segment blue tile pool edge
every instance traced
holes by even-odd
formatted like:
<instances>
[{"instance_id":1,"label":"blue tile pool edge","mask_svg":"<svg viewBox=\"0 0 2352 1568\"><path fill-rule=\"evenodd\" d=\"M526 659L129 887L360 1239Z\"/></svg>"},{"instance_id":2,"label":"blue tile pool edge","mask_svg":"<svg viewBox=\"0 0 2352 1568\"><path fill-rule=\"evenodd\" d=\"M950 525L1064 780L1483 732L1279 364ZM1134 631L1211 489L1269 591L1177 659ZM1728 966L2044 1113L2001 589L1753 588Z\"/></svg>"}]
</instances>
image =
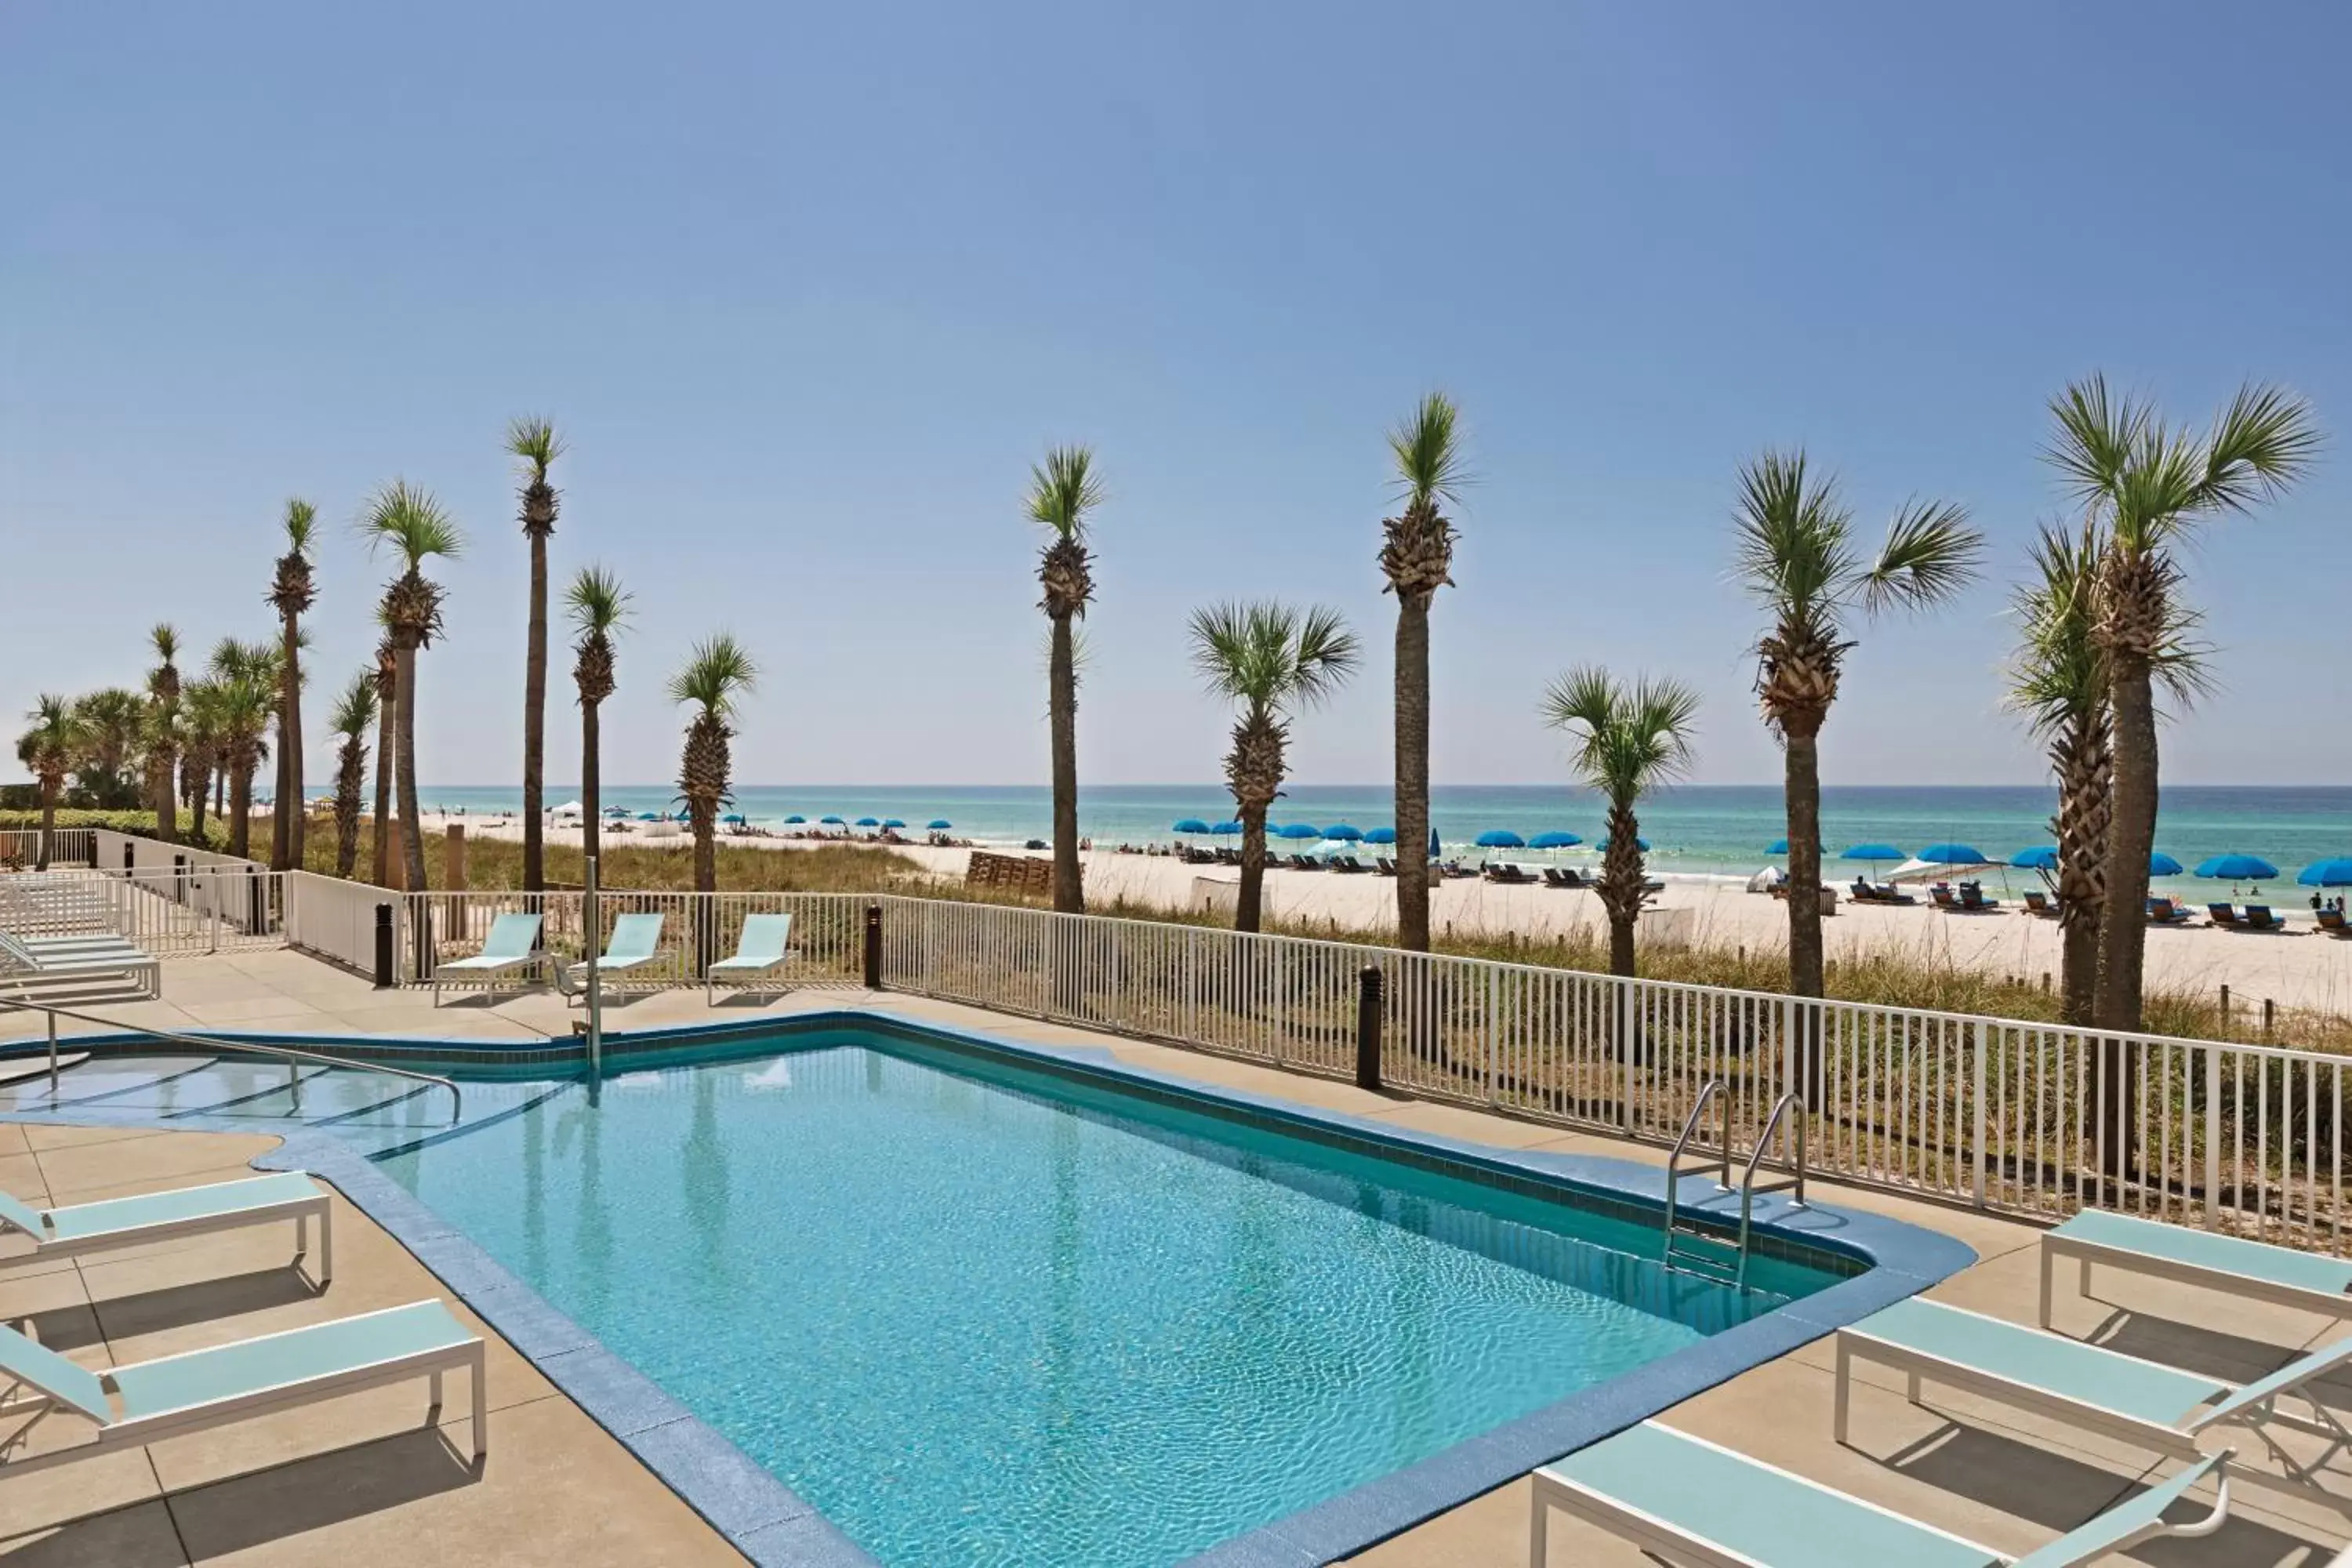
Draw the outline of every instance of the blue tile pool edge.
<instances>
[{"instance_id":1,"label":"blue tile pool edge","mask_svg":"<svg viewBox=\"0 0 2352 1568\"><path fill-rule=\"evenodd\" d=\"M1239 1535L1190 1559L1184 1568L1309 1568L1349 1556L1945 1279L1977 1260L1972 1248L1945 1234L1866 1212L1797 1206L1777 1193L1756 1200L1758 1234L1863 1259L1867 1271L1599 1384L1344 1493ZM327 1132L294 1128L255 1168L305 1170L334 1184L752 1563L819 1568L883 1568L816 1510L358 1153ZM1655 1209L1664 1201L1664 1171L1632 1160L1498 1149L1120 1063L1108 1047L1048 1046L919 1020L881 1007L856 1007L632 1032L609 1037L622 1070L675 1061L658 1047L884 1026L887 1031L1194 1103L1244 1110L1280 1129L1306 1131ZM383 1059L579 1061L576 1046L446 1041L401 1037ZM162 1119L104 1112L38 1120L253 1133L252 1121L200 1115ZM1676 1202L1705 1216L1738 1201L1702 1174L1680 1179ZM354 1040L240 1033L219 1037L247 1042L331 1045L360 1058ZM141 1036L81 1037L71 1048L137 1047Z\"/></svg>"}]
</instances>

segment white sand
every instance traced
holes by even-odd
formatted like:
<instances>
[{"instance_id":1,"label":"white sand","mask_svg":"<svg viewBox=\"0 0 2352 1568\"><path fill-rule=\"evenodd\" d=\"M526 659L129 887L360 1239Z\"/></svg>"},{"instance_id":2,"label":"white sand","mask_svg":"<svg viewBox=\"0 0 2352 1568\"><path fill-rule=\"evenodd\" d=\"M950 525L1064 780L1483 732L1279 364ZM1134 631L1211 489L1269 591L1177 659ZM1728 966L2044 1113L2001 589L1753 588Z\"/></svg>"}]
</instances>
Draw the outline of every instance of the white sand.
<instances>
[{"instance_id":1,"label":"white sand","mask_svg":"<svg viewBox=\"0 0 2352 1568\"><path fill-rule=\"evenodd\" d=\"M2294 934L2238 932L2200 925L2148 931L2146 978L2151 989L2210 992L2227 984L2238 1005L2257 1008L2266 997L2283 1007L2352 1013L2352 942L2316 932L2307 910L2289 898L2273 906L2291 921ZM1827 955L1834 961L1874 951L2038 981L2047 973L2053 986L2061 961L2057 922L2021 914L2013 900L1993 914L1952 914L1935 910L1922 894L1915 906L1855 906L1842 900L1827 925ZM1544 938L1582 931L1605 938L1605 916L1591 891L1448 879L1433 889L1433 929L1442 934ZM1783 903L1730 884L1668 879L1644 938L1768 952L1785 949L1787 914ZM1394 882L1376 875L1279 869L1267 871L1265 895L1268 918L1298 926L1324 925L1334 934L1394 927ZM1239 874L1232 868L1190 866L1168 857L1096 850L1084 856L1087 895L1164 910L1200 909L1205 882L1234 883ZM896 852L936 877L961 880L970 851L905 845ZM472 817L463 819L471 837L520 838L520 822ZM688 835L656 839L639 829L606 843L687 850ZM805 840L729 836L723 845L787 850L813 847ZM548 842L577 846L578 828L550 828ZM427 815L428 830L438 836L443 819Z\"/></svg>"}]
</instances>

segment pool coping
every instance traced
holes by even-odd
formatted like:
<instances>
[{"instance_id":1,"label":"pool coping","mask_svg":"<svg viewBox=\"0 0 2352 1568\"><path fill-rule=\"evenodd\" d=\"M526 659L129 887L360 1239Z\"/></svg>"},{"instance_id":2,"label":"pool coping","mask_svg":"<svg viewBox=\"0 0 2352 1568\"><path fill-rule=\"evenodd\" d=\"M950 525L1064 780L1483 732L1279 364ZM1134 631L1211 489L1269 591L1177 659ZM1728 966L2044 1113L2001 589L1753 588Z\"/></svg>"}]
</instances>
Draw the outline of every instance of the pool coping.
<instances>
[{"instance_id":1,"label":"pool coping","mask_svg":"<svg viewBox=\"0 0 2352 1568\"><path fill-rule=\"evenodd\" d=\"M1944 1233L1867 1212L1794 1205L1781 1193L1755 1200L1757 1235L1864 1260L1866 1270L1319 1502L1234 1537L1184 1561L1186 1568L1310 1568L1349 1556L1941 1281L1977 1260L1975 1250ZM336 1186L753 1563L824 1568L884 1568L813 1506L377 1168L376 1162L324 1131L273 1128L282 1144L251 1162L257 1170L305 1170ZM1664 1171L1633 1160L1509 1149L1431 1133L1121 1062L1109 1047L1045 1045L909 1016L887 1007L857 1006L616 1033L606 1037L608 1074L674 1064L688 1054L668 1049L851 1028L893 1032L1199 1107L1237 1109L1284 1130L1485 1173L1654 1210L1665 1200ZM434 1058L485 1065L536 1066L581 1061L579 1046L437 1040L428 1037L334 1037L333 1048L357 1058ZM252 1133L252 1120L205 1115L156 1118L113 1113L93 1105L79 1111L95 1124ZM1736 1213L1737 1196L1696 1173L1677 1182L1676 1205L1703 1222ZM130 1033L76 1037L75 1049L148 1045L148 1037ZM218 1037L252 1044L321 1044L323 1037L240 1033ZM36 1048L0 1050L0 1060L38 1054Z\"/></svg>"}]
</instances>

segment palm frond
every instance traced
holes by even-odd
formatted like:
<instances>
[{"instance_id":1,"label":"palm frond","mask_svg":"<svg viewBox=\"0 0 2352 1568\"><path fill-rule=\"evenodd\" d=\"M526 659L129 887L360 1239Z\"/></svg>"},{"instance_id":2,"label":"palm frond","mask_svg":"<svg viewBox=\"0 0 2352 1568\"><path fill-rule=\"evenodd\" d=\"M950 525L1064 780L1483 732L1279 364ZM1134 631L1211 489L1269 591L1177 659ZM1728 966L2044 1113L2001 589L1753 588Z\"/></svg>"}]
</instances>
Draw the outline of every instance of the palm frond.
<instances>
[{"instance_id":1,"label":"palm frond","mask_svg":"<svg viewBox=\"0 0 2352 1568\"><path fill-rule=\"evenodd\" d=\"M1780 620L1832 635L1834 616L1843 588L1855 575L1851 514L1839 500L1834 479L1811 475L1802 448L1785 453L1769 450L1741 466L1735 511L1735 572L1744 587Z\"/></svg>"},{"instance_id":2,"label":"palm frond","mask_svg":"<svg viewBox=\"0 0 2352 1568\"><path fill-rule=\"evenodd\" d=\"M1563 673L1549 688L1541 706L1547 724L1568 732L1575 742L1570 765L1582 780L1618 804L1627 804L1688 772L1699 697L1694 688L1671 679L1638 675L1629 686L1602 667L1588 665Z\"/></svg>"},{"instance_id":3,"label":"palm frond","mask_svg":"<svg viewBox=\"0 0 2352 1568\"><path fill-rule=\"evenodd\" d=\"M1873 615L1894 604L1917 610L1949 600L1975 578L1984 550L1983 535L1969 525L1965 509L1954 503L1914 501L1898 510L1877 556L1862 574L1859 584L1864 605Z\"/></svg>"},{"instance_id":4,"label":"palm frond","mask_svg":"<svg viewBox=\"0 0 2352 1568\"><path fill-rule=\"evenodd\" d=\"M181 647L177 630L170 623L159 623L150 631L150 643L156 656L162 663L170 664L175 661Z\"/></svg>"},{"instance_id":5,"label":"palm frond","mask_svg":"<svg viewBox=\"0 0 2352 1568\"><path fill-rule=\"evenodd\" d=\"M1195 610L1188 626L1194 667L1211 691L1270 713L1318 705L1339 689L1357 667L1361 647L1337 611L1318 605L1301 611L1277 602L1223 603Z\"/></svg>"},{"instance_id":6,"label":"palm frond","mask_svg":"<svg viewBox=\"0 0 2352 1568\"><path fill-rule=\"evenodd\" d=\"M355 673L339 695L330 716L330 728L332 732L350 740L364 740L376 725L378 715L378 699L375 670L372 665Z\"/></svg>"},{"instance_id":7,"label":"palm frond","mask_svg":"<svg viewBox=\"0 0 2352 1568\"><path fill-rule=\"evenodd\" d=\"M1025 505L1029 518L1066 539L1084 540L1090 513L1104 501L1106 491L1089 447L1083 446L1051 447L1043 462L1034 467Z\"/></svg>"},{"instance_id":8,"label":"palm frond","mask_svg":"<svg viewBox=\"0 0 2352 1568\"><path fill-rule=\"evenodd\" d=\"M2307 402L2281 387L2250 383L2242 386L2219 417L2204 446L2205 469L2198 498L2203 509L2243 513L2263 501L2273 500L2307 473L2321 447L2322 438Z\"/></svg>"},{"instance_id":9,"label":"palm frond","mask_svg":"<svg viewBox=\"0 0 2352 1568\"><path fill-rule=\"evenodd\" d=\"M583 566L565 591L565 603L572 626L581 636L609 635L624 627L634 595L624 590L616 574L600 563Z\"/></svg>"},{"instance_id":10,"label":"palm frond","mask_svg":"<svg viewBox=\"0 0 2352 1568\"><path fill-rule=\"evenodd\" d=\"M1389 432L1387 438L1397 470L1397 484L1410 504L1434 506L1440 501L1459 505L1462 492L1472 482L1461 447L1458 408L1444 393L1433 390L1425 395L1410 417Z\"/></svg>"},{"instance_id":11,"label":"palm frond","mask_svg":"<svg viewBox=\"0 0 2352 1568\"><path fill-rule=\"evenodd\" d=\"M288 543L288 553L308 562L313 556L318 509L310 502L299 497L287 500L282 524Z\"/></svg>"},{"instance_id":12,"label":"palm frond","mask_svg":"<svg viewBox=\"0 0 2352 1568\"><path fill-rule=\"evenodd\" d=\"M2059 468L2077 499L2088 503L2111 497L2121 476L2132 466L2143 447L2153 416L2147 405L2131 396L2111 396L2103 374L2097 374L2072 384L2052 400L2050 409L2057 428L2053 438L2044 447L2044 458Z\"/></svg>"},{"instance_id":13,"label":"palm frond","mask_svg":"<svg viewBox=\"0 0 2352 1568\"><path fill-rule=\"evenodd\" d=\"M542 416L519 416L509 421L505 438L506 450L528 468L530 482L544 482L551 464L565 449L551 421Z\"/></svg>"},{"instance_id":14,"label":"palm frond","mask_svg":"<svg viewBox=\"0 0 2352 1568\"><path fill-rule=\"evenodd\" d=\"M737 699L752 691L759 672L748 651L731 635L721 633L694 646L687 663L672 677L667 690L672 702L696 705L708 713L722 718L731 713Z\"/></svg>"},{"instance_id":15,"label":"palm frond","mask_svg":"<svg viewBox=\"0 0 2352 1568\"><path fill-rule=\"evenodd\" d=\"M408 571L420 571L425 561L433 557L454 559L462 553L464 540L456 522L429 492L398 478L372 496L360 522L361 532L369 540L371 550L390 549Z\"/></svg>"}]
</instances>

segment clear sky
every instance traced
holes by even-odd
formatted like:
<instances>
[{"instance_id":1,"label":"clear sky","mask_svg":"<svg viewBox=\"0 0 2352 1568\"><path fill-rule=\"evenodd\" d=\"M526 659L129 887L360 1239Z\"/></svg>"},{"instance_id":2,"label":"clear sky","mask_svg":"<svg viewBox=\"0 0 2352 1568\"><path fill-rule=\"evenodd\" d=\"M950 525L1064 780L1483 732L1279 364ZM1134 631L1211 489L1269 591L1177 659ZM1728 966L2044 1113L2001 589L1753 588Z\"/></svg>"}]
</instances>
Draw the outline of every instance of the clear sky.
<instances>
[{"instance_id":1,"label":"clear sky","mask_svg":"<svg viewBox=\"0 0 2352 1568\"><path fill-rule=\"evenodd\" d=\"M1562 749L1535 716L1548 678L1586 659L1682 675L1704 691L1699 779L1763 783L1780 764L1749 697L1757 615L1725 578L1735 468L1766 444L1804 442L1872 526L1913 494L1965 500L1995 542L1992 581L1939 618L1864 628L1822 747L1830 783L2031 782L2039 763L1998 702L2005 595L2032 524L2062 505L2039 448L2049 395L2094 368L2200 420L2248 374L2307 393L2333 439L2314 481L2259 521L2220 527L2194 560L2223 692L2169 732L2167 778L2204 784L2352 780L2342 587L2352 562L2351 10L2338 5L2074 4L1271 5L408 4L8 5L0 32L0 710L142 673L145 627L168 616L195 642L268 632L264 591L284 498L309 496L327 518L310 720L374 641L367 613L384 574L342 525L395 474L434 489L469 532L469 553L446 570L448 635L424 658L420 760L428 785L518 777L526 556L499 437L509 416L544 412L569 438L554 571L606 561L638 595L605 728L608 779L672 777L679 724L660 687L697 636L731 628L765 666L736 748L739 781L1040 783L1049 774L1027 468L1050 442L1091 442L1108 480L1080 720L1081 776L1101 783L1213 779L1226 725L1186 666L1184 616L1217 596L1274 595L1339 606L1369 645L1355 688L1297 729L1295 771L1309 783L1388 777L1391 608L1373 562L1389 493L1382 431L1434 385L1463 405L1475 471L1455 573L1433 616L1433 771L1441 783L1552 780ZM577 776L568 679L551 691L551 783Z\"/></svg>"}]
</instances>

